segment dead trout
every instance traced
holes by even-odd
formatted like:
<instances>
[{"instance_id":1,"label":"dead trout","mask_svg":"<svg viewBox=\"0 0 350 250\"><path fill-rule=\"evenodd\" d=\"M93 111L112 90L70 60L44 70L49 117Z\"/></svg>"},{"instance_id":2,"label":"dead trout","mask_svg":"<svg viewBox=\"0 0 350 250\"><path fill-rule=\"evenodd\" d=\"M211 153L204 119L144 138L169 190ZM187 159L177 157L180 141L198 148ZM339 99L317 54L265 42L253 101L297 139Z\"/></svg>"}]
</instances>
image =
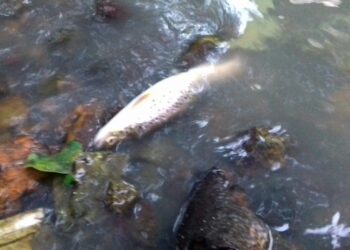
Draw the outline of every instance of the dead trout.
<instances>
[{"instance_id":1,"label":"dead trout","mask_svg":"<svg viewBox=\"0 0 350 250\"><path fill-rule=\"evenodd\" d=\"M243 62L242 57L238 55L227 61L217 64L205 64L191 69L187 71L169 77L158 82L142 93L135 98L117 114L103 127L98 132L94 139L94 145L96 149L110 147L130 137L139 138L159 127L167 122L185 110L202 92L206 90L213 84L224 80L230 77L238 76L243 70Z\"/></svg>"}]
</instances>

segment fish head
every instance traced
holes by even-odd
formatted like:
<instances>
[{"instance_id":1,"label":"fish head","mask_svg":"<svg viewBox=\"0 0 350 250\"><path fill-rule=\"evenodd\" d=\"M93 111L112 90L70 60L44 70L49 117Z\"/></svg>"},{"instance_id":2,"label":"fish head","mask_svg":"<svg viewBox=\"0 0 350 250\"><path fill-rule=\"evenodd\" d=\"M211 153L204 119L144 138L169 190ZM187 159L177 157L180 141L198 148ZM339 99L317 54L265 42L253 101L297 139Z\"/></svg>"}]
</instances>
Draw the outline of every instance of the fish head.
<instances>
[{"instance_id":1,"label":"fish head","mask_svg":"<svg viewBox=\"0 0 350 250\"><path fill-rule=\"evenodd\" d=\"M110 126L105 126L99 130L94 139L93 144L96 149L101 149L110 148L114 146L118 143L122 141L127 137L127 133L125 131L116 129L117 130L113 130L108 127Z\"/></svg>"}]
</instances>

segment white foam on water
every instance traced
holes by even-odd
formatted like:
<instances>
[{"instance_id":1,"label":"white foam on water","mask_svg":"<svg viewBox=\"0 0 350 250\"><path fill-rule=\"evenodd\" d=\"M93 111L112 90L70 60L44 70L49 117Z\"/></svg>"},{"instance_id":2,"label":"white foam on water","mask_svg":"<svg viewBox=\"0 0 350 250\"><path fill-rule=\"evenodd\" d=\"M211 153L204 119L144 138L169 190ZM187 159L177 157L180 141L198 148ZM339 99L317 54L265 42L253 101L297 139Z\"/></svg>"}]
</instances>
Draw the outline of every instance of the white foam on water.
<instances>
[{"instance_id":1,"label":"white foam on water","mask_svg":"<svg viewBox=\"0 0 350 250\"><path fill-rule=\"evenodd\" d=\"M293 4L309 4L313 3L322 4L327 7L339 7L341 5L342 1L340 0L291 0L289 1Z\"/></svg>"},{"instance_id":2,"label":"white foam on water","mask_svg":"<svg viewBox=\"0 0 350 250\"><path fill-rule=\"evenodd\" d=\"M258 7L255 3L255 2L248 0L224 0L227 4L228 11L230 12L234 15L238 16L239 20L239 22L238 35L242 35L244 32L247 26L248 22L252 21L254 17L256 17L263 18L263 14L259 11Z\"/></svg>"},{"instance_id":3,"label":"white foam on water","mask_svg":"<svg viewBox=\"0 0 350 250\"><path fill-rule=\"evenodd\" d=\"M284 225L274 227L274 231L275 230L278 232L284 232L288 230L289 230L290 226L289 227L289 223L287 223L283 224Z\"/></svg>"},{"instance_id":4,"label":"white foam on water","mask_svg":"<svg viewBox=\"0 0 350 250\"><path fill-rule=\"evenodd\" d=\"M323 227L311 229L306 229L304 233L306 235L310 234L313 235L323 235L330 236L332 240L331 242L333 249L337 249L341 247L341 245L339 241L341 238L350 237L350 227L347 227L346 224L342 224L344 223L339 224L340 216L340 212L336 212L333 216L332 219L331 224L327 225Z\"/></svg>"}]
</instances>

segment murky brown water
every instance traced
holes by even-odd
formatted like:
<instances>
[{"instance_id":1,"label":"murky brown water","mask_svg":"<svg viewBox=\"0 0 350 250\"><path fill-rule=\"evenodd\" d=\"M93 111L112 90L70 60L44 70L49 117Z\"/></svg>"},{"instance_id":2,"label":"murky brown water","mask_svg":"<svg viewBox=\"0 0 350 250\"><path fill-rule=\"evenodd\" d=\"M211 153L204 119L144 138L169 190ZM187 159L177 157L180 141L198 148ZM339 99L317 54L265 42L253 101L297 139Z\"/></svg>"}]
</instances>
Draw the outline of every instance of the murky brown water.
<instances>
[{"instance_id":1,"label":"murky brown water","mask_svg":"<svg viewBox=\"0 0 350 250\"><path fill-rule=\"evenodd\" d=\"M288 154L286 166L278 171L253 178L242 178L241 183L247 190L254 209L270 226L275 227L288 223L289 229L282 234L309 249L332 249L331 235L305 235L306 229L319 228L331 224L334 213L340 212L339 224L350 226L350 203L347 195L350 190L350 87L350 18L350 4L346 1L336 9L317 4L305 5L293 5L286 1L257 1L264 17L249 24L245 34L237 39L238 18L227 13L219 1L213 1L207 8L203 7L208 1L195 1L191 3L179 0L135 1L117 1L125 10L125 14L114 20L103 20L95 15L94 1L66 0L44 1L40 0L10 1L4 0L0 4L0 98L4 100L11 97L20 99L17 110L22 110L25 103L28 114L26 119L15 122L16 126L0 123L1 141L6 141L20 134L28 134L48 145L59 143L62 138L55 133L58 125L66 117L79 105L100 101L107 111L123 106L136 95L159 80L173 74L178 59L192 39L199 35L222 34L248 61L246 73L239 79L212 88L180 118L142 140L125 143L117 150L131 153L132 162L127 173L129 179L141 190L142 196L154 206L162 224L158 249L167 249L173 246L173 224L193 181L193 175L215 165L230 168L230 162L217 152L221 139L254 126L282 126L297 144ZM116 239L99 244L97 235L108 234L115 226L106 222L106 227L95 229L97 237L84 239L84 244L77 245L78 239L69 240L68 236L58 230L55 244L51 242L41 245L42 249L64 246L71 249L105 249L114 246ZM350 236L341 237L340 231L334 230L333 236L338 239L342 250L350 247ZM130 249L127 240L117 240L121 248ZM236 52L232 49L222 56L228 57Z\"/></svg>"}]
</instances>

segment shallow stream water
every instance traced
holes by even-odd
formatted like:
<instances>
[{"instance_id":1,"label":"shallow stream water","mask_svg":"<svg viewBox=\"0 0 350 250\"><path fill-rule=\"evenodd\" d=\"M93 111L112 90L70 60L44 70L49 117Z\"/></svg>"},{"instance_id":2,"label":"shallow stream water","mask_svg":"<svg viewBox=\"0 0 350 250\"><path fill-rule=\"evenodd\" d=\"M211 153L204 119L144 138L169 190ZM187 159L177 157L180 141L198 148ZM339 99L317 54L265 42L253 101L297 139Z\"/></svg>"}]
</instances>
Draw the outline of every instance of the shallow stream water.
<instances>
[{"instance_id":1,"label":"shallow stream water","mask_svg":"<svg viewBox=\"0 0 350 250\"><path fill-rule=\"evenodd\" d=\"M282 169L251 178L242 178L239 183L246 189L254 211L272 227L285 226L282 235L308 249L350 249L350 233L345 233L350 224L350 173L349 169L350 155L350 4L346 0L337 8L314 3L295 5L286 0L255 0L263 17L254 14L245 31L240 35L241 16L220 1L149 0L113 1L125 7L125 16L112 20L104 20L95 15L95 5L93 0L56 0L52 1L34 0L4 0L0 4L0 98L19 97L25 101L29 116L14 127L0 130L0 141L7 141L19 134L29 134L47 145L59 143L54 129L79 105L99 101L107 111L123 106L134 97L159 80L178 72L177 61L190 42L199 35L221 35L231 47L220 56L227 58L238 53L247 60L245 73L237 79L229 79L206 92L182 116L141 140L127 142L117 149L131 154L131 162L126 174L131 182L141 191L143 197L153 205L161 223L158 249L172 249L174 245L173 225L197 175L214 166L232 168L229 160L223 157L217 149L222 144L222 140L254 126L282 126L293 140L293 148L288 153L286 164ZM54 237L57 242L40 242L39 249L89 249L131 249L128 239L107 237L101 242L95 237L77 245L80 239L69 240L64 232L54 231L58 236ZM332 223L332 218L337 212L341 213L339 221L334 221L332 230L306 235L307 229L321 228ZM105 227L96 229L96 235L114 235L114 224L106 223Z\"/></svg>"}]
</instances>

